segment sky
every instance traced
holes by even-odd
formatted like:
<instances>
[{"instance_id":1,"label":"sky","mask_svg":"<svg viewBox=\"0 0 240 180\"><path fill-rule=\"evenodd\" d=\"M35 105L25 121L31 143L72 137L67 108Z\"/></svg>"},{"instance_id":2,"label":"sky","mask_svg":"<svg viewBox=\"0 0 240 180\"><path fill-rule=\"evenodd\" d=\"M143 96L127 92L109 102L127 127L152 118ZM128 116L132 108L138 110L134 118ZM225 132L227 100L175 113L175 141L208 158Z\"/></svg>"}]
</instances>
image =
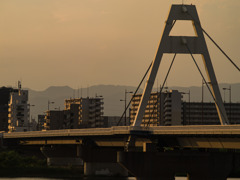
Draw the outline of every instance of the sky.
<instances>
[{"instance_id":1,"label":"sky","mask_svg":"<svg viewBox=\"0 0 240 180\"><path fill-rule=\"evenodd\" d=\"M0 86L16 86L18 80L22 81L23 87L41 91L51 86L63 86L67 85L73 88L77 88L103 84L137 86L151 62L155 57L165 23L171 4L181 4L183 0L56 0L0 0ZM240 61L239 57L240 51L240 0L184 0L184 4L196 4L202 26L232 59L240 67ZM167 82L167 86L201 86L202 79L189 55L177 55ZM218 50L210 41L206 39L217 79L219 83L240 83L240 73ZM162 84L172 59L173 54L163 56L156 80L155 86ZM193 35L193 29L190 22L177 22L170 35ZM196 59L201 69L205 73L200 55L195 55Z\"/></svg>"}]
</instances>

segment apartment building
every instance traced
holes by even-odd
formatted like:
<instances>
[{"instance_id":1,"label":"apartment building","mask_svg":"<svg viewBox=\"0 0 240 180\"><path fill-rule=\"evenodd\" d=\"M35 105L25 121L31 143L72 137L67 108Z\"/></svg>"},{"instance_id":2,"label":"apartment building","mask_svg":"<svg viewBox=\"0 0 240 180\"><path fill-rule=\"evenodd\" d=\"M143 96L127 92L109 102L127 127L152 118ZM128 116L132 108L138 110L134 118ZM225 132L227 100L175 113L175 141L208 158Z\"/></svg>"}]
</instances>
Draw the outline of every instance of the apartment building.
<instances>
[{"instance_id":1,"label":"apartment building","mask_svg":"<svg viewBox=\"0 0 240 180\"><path fill-rule=\"evenodd\" d=\"M169 90L171 91L161 92L163 93L157 92L151 93L150 98L146 107L144 116L142 122L142 126L149 126L170 125L181 125L181 97L182 97L181 93L176 90ZM132 124L135 118L141 98L142 94L139 94L135 95L131 103L130 114L130 120L131 124Z\"/></svg>"},{"instance_id":2,"label":"apartment building","mask_svg":"<svg viewBox=\"0 0 240 180\"><path fill-rule=\"evenodd\" d=\"M64 111L58 110L50 110L46 111L46 114L44 120L45 121L43 125L43 130L54 130L63 129L64 115Z\"/></svg>"},{"instance_id":3,"label":"apartment building","mask_svg":"<svg viewBox=\"0 0 240 180\"><path fill-rule=\"evenodd\" d=\"M8 113L10 97L10 93L14 90L12 89L14 88L2 87L0 89L0 131L4 131L7 132L8 130Z\"/></svg>"},{"instance_id":4,"label":"apartment building","mask_svg":"<svg viewBox=\"0 0 240 180\"><path fill-rule=\"evenodd\" d=\"M76 129L80 127L80 108L81 98L76 98L72 99L66 99L64 105L65 103L64 116L64 129Z\"/></svg>"},{"instance_id":5,"label":"apartment building","mask_svg":"<svg viewBox=\"0 0 240 180\"><path fill-rule=\"evenodd\" d=\"M182 125L181 112L181 107L182 103L181 99L182 97L181 93L176 90L170 90L169 92L165 92L164 94L163 105L163 114L162 123L161 121L160 125L170 126L175 125Z\"/></svg>"},{"instance_id":6,"label":"apartment building","mask_svg":"<svg viewBox=\"0 0 240 180\"><path fill-rule=\"evenodd\" d=\"M146 108L144 118L143 116L142 126L155 126L159 125L161 126L184 125L215 125L220 124L218 115L215 104L211 102L207 103L197 102L182 102L182 93L175 90L169 90L171 91L166 91L162 93L151 93L150 99ZM240 103L224 103L226 111L230 124L240 124ZM137 94L133 99L131 105L130 116L131 124L136 116L137 109L139 105L141 98L141 94Z\"/></svg>"},{"instance_id":7,"label":"apartment building","mask_svg":"<svg viewBox=\"0 0 240 180\"><path fill-rule=\"evenodd\" d=\"M102 127L104 126L103 109L103 98L90 98L86 97L88 98L81 98L80 109L80 119L79 123L80 127L87 127L89 128Z\"/></svg>"},{"instance_id":8,"label":"apartment building","mask_svg":"<svg viewBox=\"0 0 240 180\"><path fill-rule=\"evenodd\" d=\"M61 111L57 111L55 110L51 111L47 111L47 115L45 117L44 129L46 130L61 129L71 129L86 128L105 127L103 116L103 99L101 98L92 98L86 97L88 98L82 98L66 99L65 102L65 109Z\"/></svg>"},{"instance_id":9,"label":"apartment building","mask_svg":"<svg viewBox=\"0 0 240 180\"><path fill-rule=\"evenodd\" d=\"M149 99L148 103L146 107L144 116L142 122L142 126L147 126L148 124L151 126L155 126L159 125L160 115L160 100L161 102L160 94L158 93L151 93L151 95ZM135 118L139 105L142 95L143 94L136 94L133 98L132 100L130 110L129 108L130 114L130 123L132 124Z\"/></svg>"},{"instance_id":10,"label":"apartment building","mask_svg":"<svg viewBox=\"0 0 240 180\"><path fill-rule=\"evenodd\" d=\"M205 103L199 102L183 102L182 105L182 121L183 125L197 125L201 124L208 125L215 125L220 124L219 118L218 115L216 108L215 103L209 102L203 102ZM228 118L230 124L240 124L240 103L224 103L225 108Z\"/></svg>"},{"instance_id":11,"label":"apartment building","mask_svg":"<svg viewBox=\"0 0 240 180\"><path fill-rule=\"evenodd\" d=\"M28 90L22 90L21 88L21 84L22 83L18 82L18 90L14 90L10 93L10 97L8 113L8 131L11 132L19 132L28 131L29 129L29 113L28 94Z\"/></svg>"},{"instance_id":12,"label":"apartment building","mask_svg":"<svg viewBox=\"0 0 240 180\"><path fill-rule=\"evenodd\" d=\"M45 117L45 115L38 115L38 118L36 130L40 131L44 129Z\"/></svg>"}]
</instances>

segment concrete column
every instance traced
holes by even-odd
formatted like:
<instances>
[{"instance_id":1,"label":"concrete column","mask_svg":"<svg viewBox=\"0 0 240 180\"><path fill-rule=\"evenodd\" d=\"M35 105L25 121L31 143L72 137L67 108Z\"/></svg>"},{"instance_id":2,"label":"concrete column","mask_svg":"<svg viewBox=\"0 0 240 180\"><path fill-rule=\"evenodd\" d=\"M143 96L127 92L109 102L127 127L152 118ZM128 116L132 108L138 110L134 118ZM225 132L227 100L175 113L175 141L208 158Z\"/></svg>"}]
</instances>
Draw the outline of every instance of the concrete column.
<instances>
[{"instance_id":1,"label":"concrete column","mask_svg":"<svg viewBox=\"0 0 240 180\"><path fill-rule=\"evenodd\" d=\"M84 175L89 176L100 176L98 175L107 176L120 176L124 177L128 176L128 171L117 163L117 154L116 150L112 149L95 149L91 148L83 147L80 154L80 157L82 157L84 161Z\"/></svg>"},{"instance_id":2,"label":"concrete column","mask_svg":"<svg viewBox=\"0 0 240 180\"><path fill-rule=\"evenodd\" d=\"M148 178L150 177L143 177L139 178L136 178L137 180L175 180L173 176L173 179L170 177L164 177L158 178L160 177L156 178L158 177L153 178L155 177Z\"/></svg>"},{"instance_id":3,"label":"concrete column","mask_svg":"<svg viewBox=\"0 0 240 180\"><path fill-rule=\"evenodd\" d=\"M200 174L197 175L193 176L192 176L188 179L191 180L226 180L226 178L222 177L216 177L218 176L212 177L203 177L202 175L202 178Z\"/></svg>"},{"instance_id":4,"label":"concrete column","mask_svg":"<svg viewBox=\"0 0 240 180\"><path fill-rule=\"evenodd\" d=\"M47 158L47 165L50 166L81 166L83 165L83 161L79 158L63 157L53 157L51 158Z\"/></svg>"},{"instance_id":5,"label":"concrete column","mask_svg":"<svg viewBox=\"0 0 240 180\"><path fill-rule=\"evenodd\" d=\"M84 165L84 175L89 176L116 176L127 177L128 175L128 173L126 169L122 167L117 163L105 162L85 162Z\"/></svg>"},{"instance_id":6,"label":"concrete column","mask_svg":"<svg viewBox=\"0 0 240 180\"><path fill-rule=\"evenodd\" d=\"M137 180L175 180L175 179L174 175L163 175L160 177L136 177Z\"/></svg>"}]
</instances>

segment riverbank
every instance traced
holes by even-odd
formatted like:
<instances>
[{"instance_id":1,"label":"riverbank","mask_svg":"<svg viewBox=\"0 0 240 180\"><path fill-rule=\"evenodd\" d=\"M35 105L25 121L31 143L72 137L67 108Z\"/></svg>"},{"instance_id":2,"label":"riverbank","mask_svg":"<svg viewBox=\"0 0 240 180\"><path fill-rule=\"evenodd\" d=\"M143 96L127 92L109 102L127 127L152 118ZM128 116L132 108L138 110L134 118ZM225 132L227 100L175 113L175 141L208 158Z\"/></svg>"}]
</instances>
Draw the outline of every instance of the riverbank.
<instances>
[{"instance_id":1,"label":"riverbank","mask_svg":"<svg viewBox=\"0 0 240 180\"><path fill-rule=\"evenodd\" d=\"M57 178L65 178L69 179L74 178L82 178L83 176L83 170L80 168L62 168L44 167L31 167L23 168L20 167L16 168L4 168L0 169L0 177L13 177L11 178L18 177L38 177Z\"/></svg>"},{"instance_id":2,"label":"riverbank","mask_svg":"<svg viewBox=\"0 0 240 180\"><path fill-rule=\"evenodd\" d=\"M76 178L83 177L83 167L51 167L47 166L47 164L46 159L41 159L34 156L25 156L15 151L11 150L3 150L1 151L0 152L0 177L38 177L59 178Z\"/></svg>"}]
</instances>

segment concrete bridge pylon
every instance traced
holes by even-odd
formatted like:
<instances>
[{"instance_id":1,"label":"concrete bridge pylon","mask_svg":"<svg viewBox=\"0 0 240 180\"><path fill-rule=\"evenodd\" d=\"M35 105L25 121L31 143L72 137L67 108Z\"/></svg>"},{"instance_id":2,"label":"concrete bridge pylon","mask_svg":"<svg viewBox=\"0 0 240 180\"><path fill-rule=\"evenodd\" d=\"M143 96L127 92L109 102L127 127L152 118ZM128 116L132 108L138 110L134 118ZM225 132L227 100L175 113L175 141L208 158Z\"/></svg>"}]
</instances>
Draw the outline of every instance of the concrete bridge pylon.
<instances>
[{"instance_id":1,"label":"concrete bridge pylon","mask_svg":"<svg viewBox=\"0 0 240 180\"><path fill-rule=\"evenodd\" d=\"M223 103L218 84L214 71L210 56L208 50L207 45L203 33L198 15L195 5L186 5L182 4L180 5L172 5L168 16L159 46L148 77L144 90L133 125L134 126L140 126L145 112L145 109L149 99L154 83L161 61L162 57L164 53L185 54L201 54L202 56L209 83L211 88L211 91L215 101L216 107L221 125L228 124L228 119ZM177 20L185 20L192 21L193 27L195 31L196 36L170 36L170 33L174 25Z\"/></svg>"}]
</instances>

